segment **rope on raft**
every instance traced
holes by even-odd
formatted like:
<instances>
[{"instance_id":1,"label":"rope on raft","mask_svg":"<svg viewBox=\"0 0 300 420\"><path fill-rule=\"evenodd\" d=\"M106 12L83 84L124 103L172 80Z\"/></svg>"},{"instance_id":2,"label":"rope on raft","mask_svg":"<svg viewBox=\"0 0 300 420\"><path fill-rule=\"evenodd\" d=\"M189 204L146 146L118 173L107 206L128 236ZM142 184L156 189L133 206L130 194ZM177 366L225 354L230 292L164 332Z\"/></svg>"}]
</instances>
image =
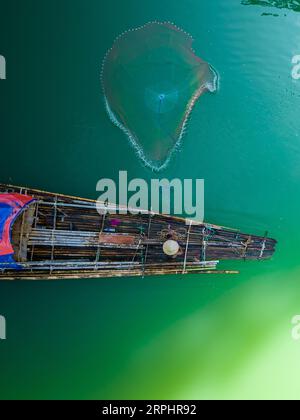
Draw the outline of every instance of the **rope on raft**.
<instances>
[{"instance_id":1,"label":"rope on raft","mask_svg":"<svg viewBox=\"0 0 300 420\"><path fill-rule=\"evenodd\" d=\"M100 242L98 243L95 261L95 272L97 269L97 265L99 261L100 257L101 249ZM105 221L107 213L107 207L103 215L102 220L101 228L99 234L101 235L103 232L105 224Z\"/></svg>"},{"instance_id":2,"label":"rope on raft","mask_svg":"<svg viewBox=\"0 0 300 420\"><path fill-rule=\"evenodd\" d=\"M190 235L192 225L192 221L191 219L189 226L189 230L188 230L186 246L185 253L183 268L183 269L182 273L185 274L186 272L186 270L187 256L189 243Z\"/></svg>"},{"instance_id":3,"label":"rope on raft","mask_svg":"<svg viewBox=\"0 0 300 420\"><path fill-rule=\"evenodd\" d=\"M153 215L152 212L149 212L148 230L147 233L147 243L146 250L143 256L143 277L145 273L145 267L147 260L148 252L149 248L149 244L151 228L152 217L154 217L154 213Z\"/></svg>"},{"instance_id":4,"label":"rope on raft","mask_svg":"<svg viewBox=\"0 0 300 420\"><path fill-rule=\"evenodd\" d=\"M55 233L57 221L57 206L58 198L56 195L54 203L54 211L53 224L53 228L51 238L51 262L50 271L52 274L52 264L54 260L55 241Z\"/></svg>"}]
</instances>

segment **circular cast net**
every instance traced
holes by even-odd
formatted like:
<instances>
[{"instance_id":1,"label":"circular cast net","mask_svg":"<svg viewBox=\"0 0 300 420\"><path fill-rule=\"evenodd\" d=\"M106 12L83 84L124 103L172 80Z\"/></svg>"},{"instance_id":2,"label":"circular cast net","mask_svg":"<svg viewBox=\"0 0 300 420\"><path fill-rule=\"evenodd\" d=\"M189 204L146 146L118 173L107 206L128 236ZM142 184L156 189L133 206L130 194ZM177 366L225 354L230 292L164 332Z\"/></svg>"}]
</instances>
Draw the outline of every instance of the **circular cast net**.
<instances>
[{"instance_id":1,"label":"circular cast net","mask_svg":"<svg viewBox=\"0 0 300 420\"><path fill-rule=\"evenodd\" d=\"M102 81L106 107L110 117L115 124L125 132L138 154L145 164L156 170L164 168L168 162L172 153L181 140L190 114L198 98L206 91L214 92L217 88L217 74L210 65L195 55L192 49L192 38L187 34L170 23L159 23L155 22L127 32L118 37L104 60L102 75Z\"/></svg>"}]
</instances>

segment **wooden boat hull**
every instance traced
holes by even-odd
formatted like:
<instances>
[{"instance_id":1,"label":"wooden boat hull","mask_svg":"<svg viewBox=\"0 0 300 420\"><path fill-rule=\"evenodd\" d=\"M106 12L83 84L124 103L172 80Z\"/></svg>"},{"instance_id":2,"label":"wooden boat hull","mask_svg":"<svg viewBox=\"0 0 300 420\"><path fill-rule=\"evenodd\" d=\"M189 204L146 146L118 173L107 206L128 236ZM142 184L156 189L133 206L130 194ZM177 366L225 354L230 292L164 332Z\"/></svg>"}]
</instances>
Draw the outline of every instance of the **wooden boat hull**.
<instances>
[{"instance_id":1,"label":"wooden boat hull","mask_svg":"<svg viewBox=\"0 0 300 420\"><path fill-rule=\"evenodd\" d=\"M188 222L184 219L154 213L146 211L139 214L133 214L123 208L122 214L110 214L111 206L103 203L97 205L95 201L8 185L0 184L0 199L8 194L18 194L32 198L16 219L11 229L11 240L14 251L14 258L17 268L9 263L0 265L0 280L46 280L160 275L187 274L234 274L238 271L217 270L218 262L224 260L264 260L272 257L276 244L276 240L241 233L236 230L208 224ZM163 245L167 240L175 240L179 245L180 251L172 258L164 254Z\"/></svg>"}]
</instances>

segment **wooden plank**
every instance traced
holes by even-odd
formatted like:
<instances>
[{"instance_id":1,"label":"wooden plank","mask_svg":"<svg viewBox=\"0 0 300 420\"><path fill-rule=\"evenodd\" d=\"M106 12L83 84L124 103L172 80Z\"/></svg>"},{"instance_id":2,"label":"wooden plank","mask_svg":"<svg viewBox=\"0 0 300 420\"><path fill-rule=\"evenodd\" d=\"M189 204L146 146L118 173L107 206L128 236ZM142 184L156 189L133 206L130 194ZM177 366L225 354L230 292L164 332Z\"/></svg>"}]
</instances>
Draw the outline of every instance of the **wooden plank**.
<instances>
[{"instance_id":1,"label":"wooden plank","mask_svg":"<svg viewBox=\"0 0 300 420\"><path fill-rule=\"evenodd\" d=\"M123 234L110 234L100 233L99 238L99 243L102 244L124 245L134 245L136 242L136 237L134 236Z\"/></svg>"}]
</instances>

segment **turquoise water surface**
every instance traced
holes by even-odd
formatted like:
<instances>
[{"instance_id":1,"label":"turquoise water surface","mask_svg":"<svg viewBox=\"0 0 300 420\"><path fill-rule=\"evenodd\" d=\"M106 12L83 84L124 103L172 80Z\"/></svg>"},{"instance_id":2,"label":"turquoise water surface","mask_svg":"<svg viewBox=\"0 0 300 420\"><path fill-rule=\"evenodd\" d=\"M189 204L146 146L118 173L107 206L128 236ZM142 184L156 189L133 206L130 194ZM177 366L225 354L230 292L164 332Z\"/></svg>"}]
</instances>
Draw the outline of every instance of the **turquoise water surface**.
<instances>
[{"instance_id":1,"label":"turquoise water surface","mask_svg":"<svg viewBox=\"0 0 300 420\"><path fill-rule=\"evenodd\" d=\"M300 142L299 133L300 81L292 78L292 57L300 54L300 13L290 8L263 7L255 4L243 5L240 0L186 1L88 0L19 1L0 2L0 53L7 59L7 80L0 81L1 149L0 181L96 199L96 183L101 178L118 179L118 170L127 170L130 178L152 179L153 173L141 163L122 132L111 123L104 107L100 78L103 57L118 34L152 20L171 21L193 35L196 54L215 66L220 78L220 89L215 95L203 95L195 107L180 149L160 176L170 178L205 178L206 188L206 220L261 235L266 231L279 242L276 256L270 262L224 263L222 267L242 270L239 276L183 276L162 278L71 281L0 284L0 313L7 318L7 341L0 341L0 398L96 398L100 399L177 398L298 398L300 394L300 343L291 339L291 318L300 312L299 215L300 195Z\"/></svg>"}]
</instances>

